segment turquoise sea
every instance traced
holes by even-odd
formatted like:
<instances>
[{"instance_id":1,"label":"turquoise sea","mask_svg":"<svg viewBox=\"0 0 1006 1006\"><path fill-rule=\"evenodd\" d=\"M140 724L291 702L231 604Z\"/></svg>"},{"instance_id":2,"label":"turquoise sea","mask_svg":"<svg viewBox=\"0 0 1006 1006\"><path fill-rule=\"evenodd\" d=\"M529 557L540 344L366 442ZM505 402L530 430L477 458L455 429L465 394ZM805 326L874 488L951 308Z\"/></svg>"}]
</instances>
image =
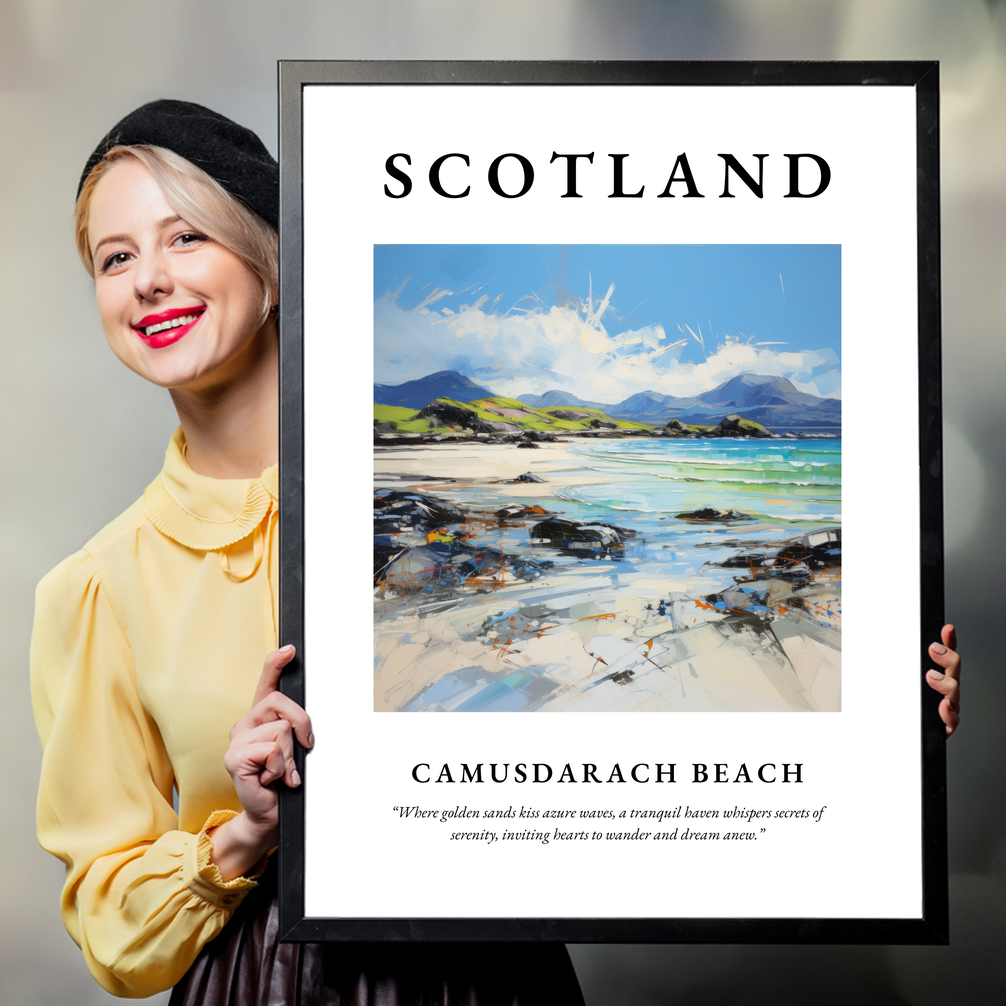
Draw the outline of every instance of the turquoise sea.
<instances>
[{"instance_id":1,"label":"turquoise sea","mask_svg":"<svg viewBox=\"0 0 1006 1006\"><path fill-rule=\"evenodd\" d=\"M626 559L656 558L657 551L666 562L668 546L675 552L676 565L702 565L718 547L729 548L738 536L751 541L773 541L783 537L796 537L816 528L841 526L841 440L649 440L627 439L578 443L570 448L589 470L598 472L598 482L559 489L556 494L567 517L621 524L637 531L637 539L626 548ZM728 524L686 522L675 515L704 507L741 511L752 519Z\"/></svg>"},{"instance_id":2,"label":"turquoise sea","mask_svg":"<svg viewBox=\"0 0 1006 1006\"><path fill-rule=\"evenodd\" d=\"M584 459L586 467L606 476L597 486L560 491L559 495L575 502L631 513L664 515L689 509L697 501L724 509L735 508L761 518L811 526L840 519L841 479L841 440L793 441L627 439L614 441L597 441L571 446L571 452Z\"/></svg>"}]
</instances>

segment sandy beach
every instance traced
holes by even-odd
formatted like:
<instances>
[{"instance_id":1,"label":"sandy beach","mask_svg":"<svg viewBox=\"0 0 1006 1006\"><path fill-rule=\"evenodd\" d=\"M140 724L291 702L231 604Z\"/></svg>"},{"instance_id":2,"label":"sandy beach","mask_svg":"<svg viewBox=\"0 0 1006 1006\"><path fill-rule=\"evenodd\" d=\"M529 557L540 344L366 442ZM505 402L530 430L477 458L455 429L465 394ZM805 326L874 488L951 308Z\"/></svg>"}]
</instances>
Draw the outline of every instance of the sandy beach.
<instances>
[{"instance_id":1,"label":"sandy beach","mask_svg":"<svg viewBox=\"0 0 1006 1006\"><path fill-rule=\"evenodd\" d=\"M799 536L802 530L766 520L684 522L671 515L654 516L620 549L588 557L531 544L530 529L542 516L500 519L496 511L514 503L576 518L571 489L594 486L612 477L573 443L542 444L530 451L513 445L468 443L375 448L375 490L416 491L452 503L468 515L463 525L439 528L450 547L483 545L527 557L527 563L442 587L403 590L392 575L375 585L375 709L414 711L837 711L840 707L841 566L782 574L757 564ZM406 531L392 535L398 567L428 573L431 564L425 534ZM615 511L603 519L631 530L633 515ZM748 555L747 569L717 564L739 555ZM527 472L542 482L513 482Z\"/></svg>"},{"instance_id":2,"label":"sandy beach","mask_svg":"<svg viewBox=\"0 0 1006 1006\"><path fill-rule=\"evenodd\" d=\"M425 476L454 481L498 494L501 500L515 498L554 497L555 491L569 485L586 484L597 480L586 459L570 451L575 442L541 443L533 450L518 448L509 444L482 444L470 441L456 444L441 443L418 447L388 447L375 449L375 486L402 484L423 485ZM512 482L526 471L548 480L545 484Z\"/></svg>"}]
</instances>

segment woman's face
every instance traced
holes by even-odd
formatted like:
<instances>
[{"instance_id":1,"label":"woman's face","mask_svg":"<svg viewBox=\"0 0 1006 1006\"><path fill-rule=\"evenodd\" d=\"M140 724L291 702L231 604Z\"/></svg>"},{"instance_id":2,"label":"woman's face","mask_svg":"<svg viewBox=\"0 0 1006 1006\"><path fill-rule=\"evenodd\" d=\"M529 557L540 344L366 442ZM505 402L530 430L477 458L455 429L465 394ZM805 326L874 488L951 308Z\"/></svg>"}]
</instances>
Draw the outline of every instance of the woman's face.
<instances>
[{"instance_id":1,"label":"woman's face","mask_svg":"<svg viewBox=\"0 0 1006 1006\"><path fill-rule=\"evenodd\" d=\"M151 173L139 162L128 157L113 164L95 186L89 210L88 239L94 263L97 301L105 335L112 350L127 367L153 383L166 388L199 392L237 380L257 355L255 344L260 329L263 291L259 279L236 254L191 227L173 211Z\"/></svg>"}]
</instances>

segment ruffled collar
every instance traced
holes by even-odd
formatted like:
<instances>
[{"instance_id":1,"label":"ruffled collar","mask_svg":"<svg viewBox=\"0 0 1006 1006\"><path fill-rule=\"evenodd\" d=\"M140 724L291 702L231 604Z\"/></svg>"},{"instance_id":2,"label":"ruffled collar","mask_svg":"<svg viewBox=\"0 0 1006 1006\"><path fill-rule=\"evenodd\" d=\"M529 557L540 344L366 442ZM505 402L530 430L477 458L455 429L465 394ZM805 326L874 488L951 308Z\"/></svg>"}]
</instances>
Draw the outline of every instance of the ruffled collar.
<instances>
[{"instance_id":1,"label":"ruffled collar","mask_svg":"<svg viewBox=\"0 0 1006 1006\"><path fill-rule=\"evenodd\" d=\"M278 465L267 468L258 479L215 479L195 473L186 462L184 438L180 426L171 437L162 471L144 492L143 505L145 515L159 531L186 547L200 551L213 551L226 548L251 534L260 524L271 508L276 509L278 501Z\"/></svg>"}]
</instances>

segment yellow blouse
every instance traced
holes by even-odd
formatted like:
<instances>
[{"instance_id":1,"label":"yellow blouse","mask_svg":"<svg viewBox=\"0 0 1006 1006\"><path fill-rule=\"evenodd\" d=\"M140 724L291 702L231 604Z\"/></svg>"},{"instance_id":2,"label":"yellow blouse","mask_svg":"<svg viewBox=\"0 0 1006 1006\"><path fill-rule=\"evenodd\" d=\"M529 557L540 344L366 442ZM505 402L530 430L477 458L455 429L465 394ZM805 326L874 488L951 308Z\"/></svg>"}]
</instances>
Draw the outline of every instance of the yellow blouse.
<instances>
[{"instance_id":1,"label":"yellow blouse","mask_svg":"<svg viewBox=\"0 0 1006 1006\"><path fill-rule=\"evenodd\" d=\"M119 996L144 997L171 987L183 976L204 944L217 935L255 881L242 877L226 883L209 859L211 845L205 831L237 814L241 807L223 762L230 727L248 712L265 655L276 646L278 583L278 468L272 467L255 480L218 480L194 474L184 459L184 440L179 429L170 442L163 469L138 502L45 577L38 586L31 654L32 695L36 722L44 750L37 814L39 843L67 865L61 903L65 926L83 951L89 969L103 988Z\"/></svg>"}]
</instances>

